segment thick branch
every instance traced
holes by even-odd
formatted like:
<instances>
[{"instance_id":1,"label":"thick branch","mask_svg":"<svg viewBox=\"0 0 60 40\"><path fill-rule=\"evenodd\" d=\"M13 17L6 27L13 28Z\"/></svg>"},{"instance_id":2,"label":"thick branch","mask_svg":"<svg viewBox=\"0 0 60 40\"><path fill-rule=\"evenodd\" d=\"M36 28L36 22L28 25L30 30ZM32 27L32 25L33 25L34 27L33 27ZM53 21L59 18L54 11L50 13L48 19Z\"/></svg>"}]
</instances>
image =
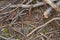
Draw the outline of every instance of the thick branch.
<instances>
[{"instance_id":1,"label":"thick branch","mask_svg":"<svg viewBox=\"0 0 60 40\"><path fill-rule=\"evenodd\" d=\"M57 11L60 11L60 8L51 1L50 0L46 0L44 1Z\"/></svg>"}]
</instances>

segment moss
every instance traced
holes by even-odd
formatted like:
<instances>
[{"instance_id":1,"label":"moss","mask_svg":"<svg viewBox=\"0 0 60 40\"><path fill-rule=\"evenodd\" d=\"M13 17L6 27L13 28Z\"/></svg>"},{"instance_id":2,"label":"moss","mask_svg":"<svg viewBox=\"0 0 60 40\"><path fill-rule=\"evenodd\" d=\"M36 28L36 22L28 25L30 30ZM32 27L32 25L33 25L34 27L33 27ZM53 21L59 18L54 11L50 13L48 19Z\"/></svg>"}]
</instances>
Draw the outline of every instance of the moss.
<instances>
[{"instance_id":1,"label":"moss","mask_svg":"<svg viewBox=\"0 0 60 40\"><path fill-rule=\"evenodd\" d=\"M35 4L37 2L34 0L32 2L32 4Z\"/></svg>"},{"instance_id":2,"label":"moss","mask_svg":"<svg viewBox=\"0 0 60 40\"><path fill-rule=\"evenodd\" d=\"M0 34L3 36L6 36L6 34L4 33Z\"/></svg>"},{"instance_id":3,"label":"moss","mask_svg":"<svg viewBox=\"0 0 60 40\"><path fill-rule=\"evenodd\" d=\"M44 34L47 32L45 31L47 30L43 29L40 31Z\"/></svg>"},{"instance_id":4,"label":"moss","mask_svg":"<svg viewBox=\"0 0 60 40\"><path fill-rule=\"evenodd\" d=\"M8 31L8 29L7 28L3 28L1 31L4 33L7 33Z\"/></svg>"},{"instance_id":5,"label":"moss","mask_svg":"<svg viewBox=\"0 0 60 40\"><path fill-rule=\"evenodd\" d=\"M3 36L7 36L6 32L7 33L8 32L7 28L3 28L2 31L1 29L2 33L1 35Z\"/></svg>"},{"instance_id":6,"label":"moss","mask_svg":"<svg viewBox=\"0 0 60 40\"><path fill-rule=\"evenodd\" d=\"M12 35L8 33L2 33L1 35L5 37L11 37Z\"/></svg>"},{"instance_id":7,"label":"moss","mask_svg":"<svg viewBox=\"0 0 60 40\"><path fill-rule=\"evenodd\" d=\"M21 35L17 35L16 38L18 40L22 40L21 37L22 39Z\"/></svg>"},{"instance_id":8,"label":"moss","mask_svg":"<svg viewBox=\"0 0 60 40\"><path fill-rule=\"evenodd\" d=\"M32 29L32 26L30 25L28 25L29 29Z\"/></svg>"},{"instance_id":9,"label":"moss","mask_svg":"<svg viewBox=\"0 0 60 40\"><path fill-rule=\"evenodd\" d=\"M53 31L57 30L57 28L53 26L52 28L52 32Z\"/></svg>"},{"instance_id":10,"label":"moss","mask_svg":"<svg viewBox=\"0 0 60 40\"><path fill-rule=\"evenodd\" d=\"M9 32L8 34L8 29L6 28L4 28L0 31L2 31L2 34L0 35L7 37L11 37L12 36Z\"/></svg>"}]
</instances>

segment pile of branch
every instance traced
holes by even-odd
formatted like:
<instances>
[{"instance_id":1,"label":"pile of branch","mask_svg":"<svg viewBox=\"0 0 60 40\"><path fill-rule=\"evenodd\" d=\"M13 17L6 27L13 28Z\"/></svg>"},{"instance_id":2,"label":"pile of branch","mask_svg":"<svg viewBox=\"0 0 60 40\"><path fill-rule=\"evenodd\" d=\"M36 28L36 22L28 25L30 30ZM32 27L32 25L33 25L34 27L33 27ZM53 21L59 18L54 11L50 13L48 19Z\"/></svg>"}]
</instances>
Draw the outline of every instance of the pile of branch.
<instances>
[{"instance_id":1,"label":"pile of branch","mask_svg":"<svg viewBox=\"0 0 60 40\"><path fill-rule=\"evenodd\" d=\"M59 29L58 28L60 28L60 20L59 22L60 18L60 0L0 0L0 31L1 33L0 38L2 38L6 40L31 40L29 39L34 40L51 40L49 39L54 40L50 38L52 37L52 33L54 36L54 33L58 33L56 34L60 33ZM53 27L56 27L56 29L51 28ZM50 31L49 28L49 27L51 27ZM46 28L46 30L43 29ZM48 35L49 33L49 37ZM57 32L56 30L57 29Z\"/></svg>"}]
</instances>

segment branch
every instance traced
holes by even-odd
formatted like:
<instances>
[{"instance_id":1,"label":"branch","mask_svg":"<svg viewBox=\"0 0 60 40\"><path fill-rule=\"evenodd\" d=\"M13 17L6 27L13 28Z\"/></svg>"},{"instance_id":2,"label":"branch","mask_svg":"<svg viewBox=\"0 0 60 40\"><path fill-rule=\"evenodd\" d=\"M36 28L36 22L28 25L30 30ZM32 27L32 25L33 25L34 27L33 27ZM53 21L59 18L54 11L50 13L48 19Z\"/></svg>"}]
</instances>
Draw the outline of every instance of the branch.
<instances>
[{"instance_id":1,"label":"branch","mask_svg":"<svg viewBox=\"0 0 60 40\"><path fill-rule=\"evenodd\" d=\"M1 9L0 10L1 11L2 11L7 8L12 4L10 2L8 5Z\"/></svg>"},{"instance_id":2,"label":"branch","mask_svg":"<svg viewBox=\"0 0 60 40\"><path fill-rule=\"evenodd\" d=\"M51 1L49 0L45 0L45 2L51 6L51 7L57 11L60 11L60 8Z\"/></svg>"},{"instance_id":3,"label":"branch","mask_svg":"<svg viewBox=\"0 0 60 40\"><path fill-rule=\"evenodd\" d=\"M57 18L54 18L50 20L44 24L40 26L39 26L34 29L28 34L27 33L27 38L29 36L37 30L44 27L48 24L55 20L60 20L60 17L55 17Z\"/></svg>"},{"instance_id":4,"label":"branch","mask_svg":"<svg viewBox=\"0 0 60 40\"><path fill-rule=\"evenodd\" d=\"M28 4L24 5L26 4L18 4L16 5L11 5L10 7L14 8L15 7L19 7L26 8L30 8L31 5L26 5ZM44 3L42 2L38 3L37 3L32 6L35 7L36 7L44 5Z\"/></svg>"},{"instance_id":5,"label":"branch","mask_svg":"<svg viewBox=\"0 0 60 40\"><path fill-rule=\"evenodd\" d=\"M52 9L51 7L47 9L46 10L43 15L44 15L45 18L48 18L50 16L48 15L52 13L50 13Z\"/></svg>"},{"instance_id":6,"label":"branch","mask_svg":"<svg viewBox=\"0 0 60 40\"><path fill-rule=\"evenodd\" d=\"M46 9L46 11L44 13L44 17L47 18L49 17L51 13L50 13L52 10L51 6L50 8ZM55 4L59 6L60 6L60 1Z\"/></svg>"},{"instance_id":7,"label":"branch","mask_svg":"<svg viewBox=\"0 0 60 40\"><path fill-rule=\"evenodd\" d=\"M7 40L8 38L1 36L0 37L1 38L2 38Z\"/></svg>"}]
</instances>

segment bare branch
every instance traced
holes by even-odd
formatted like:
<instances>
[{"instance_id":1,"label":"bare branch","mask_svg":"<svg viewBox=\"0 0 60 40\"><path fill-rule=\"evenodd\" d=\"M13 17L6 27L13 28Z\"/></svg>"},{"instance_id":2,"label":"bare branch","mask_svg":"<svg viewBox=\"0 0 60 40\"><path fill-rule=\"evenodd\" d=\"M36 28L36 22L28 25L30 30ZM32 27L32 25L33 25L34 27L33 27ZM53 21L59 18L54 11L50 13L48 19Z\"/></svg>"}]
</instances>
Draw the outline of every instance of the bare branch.
<instances>
[{"instance_id":1,"label":"bare branch","mask_svg":"<svg viewBox=\"0 0 60 40\"><path fill-rule=\"evenodd\" d=\"M12 10L7 12L1 13L0 14L0 15L4 15L12 12L16 10L18 8L16 8Z\"/></svg>"},{"instance_id":2,"label":"bare branch","mask_svg":"<svg viewBox=\"0 0 60 40\"><path fill-rule=\"evenodd\" d=\"M11 5L11 4L10 2L7 6L1 9L0 10L1 11L2 11Z\"/></svg>"},{"instance_id":3,"label":"bare branch","mask_svg":"<svg viewBox=\"0 0 60 40\"><path fill-rule=\"evenodd\" d=\"M46 0L44 1L57 11L60 11L60 8L51 1L50 0Z\"/></svg>"},{"instance_id":4,"label":"bare branch","mask_svg":"<svg viewBox=\"0 0 60 40\"><path fill-rule=\"evenodd\" d=\"M27 5L22 4L18 4L16 5L12 5L9 7L19 7L26 8L30 8L30 5L25 4ZM39 3L35 4L34 3L33 7L36 7L44 5L44 3L42 2Z\"/></svg>"},{"instance_id":5,"label":"bare branch","mask_svg":"<svg viewBox=\"0 0 60 40\"><path fill-rule=\"evenodd\" d=\"M58 18L57 16L56 18L54 18L50 20L44 24L40 26L39 26L34 29L28 34L27 33L27 38L29 36L37 30L44 27L48 24L55 20L60 20L59 16Z\"/></svg>"},{"instance_id":6,"label":"bare branch","mask_svg":"<svg viewBox=\"0 0 60 40\"><path fill-rule=\"evenodd\" d=\"M52 10L51 6L50 8L46 9L46 11L44 13L44 17L47 18L49 17L51 13L50 13ZM60 6L60 1L55 4L58 6Z\"/></svg>"}]
</instances>

